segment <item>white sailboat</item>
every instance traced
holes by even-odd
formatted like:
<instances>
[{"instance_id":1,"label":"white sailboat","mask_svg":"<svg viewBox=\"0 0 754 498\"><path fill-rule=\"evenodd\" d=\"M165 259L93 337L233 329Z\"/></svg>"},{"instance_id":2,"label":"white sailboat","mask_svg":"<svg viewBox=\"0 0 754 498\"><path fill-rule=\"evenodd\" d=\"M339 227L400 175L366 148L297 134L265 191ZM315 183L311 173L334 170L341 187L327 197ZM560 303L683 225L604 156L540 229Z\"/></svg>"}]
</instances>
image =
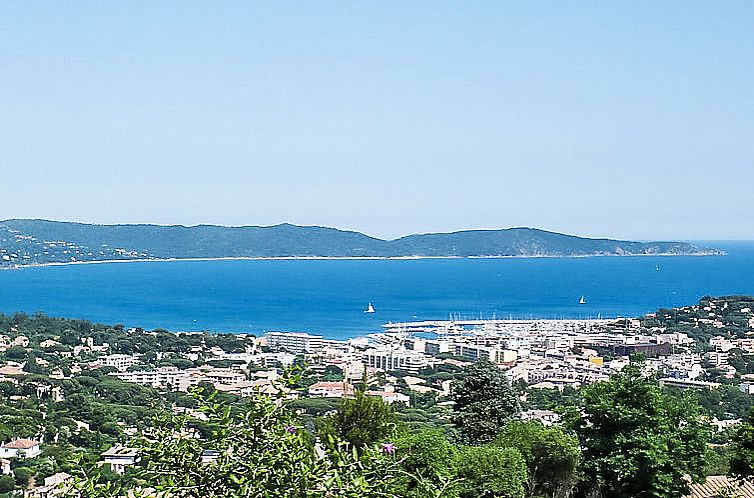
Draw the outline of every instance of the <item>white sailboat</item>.
<instances>
[{"instance_id":1,"label":"white sailboat","mask_svg":"<svg viewBox=\"0 0 754 498\"><path fill-rule=\"evenodd\" d=\"M579 304L582 305L586 304L586 300L584 296L582 295L579 301Z\"/></svg>"},{"instance_id":2,"label":"white sailboat","mask_svg":"<svg viewBox=\"0 0 754 498\"><path fill-rule=\"evenodd\" d=\"M376 312L375 311L375 310L372 304L373 303L369 303L367 309L363 312L371 314Z\"/></svg>"}]
</instances>

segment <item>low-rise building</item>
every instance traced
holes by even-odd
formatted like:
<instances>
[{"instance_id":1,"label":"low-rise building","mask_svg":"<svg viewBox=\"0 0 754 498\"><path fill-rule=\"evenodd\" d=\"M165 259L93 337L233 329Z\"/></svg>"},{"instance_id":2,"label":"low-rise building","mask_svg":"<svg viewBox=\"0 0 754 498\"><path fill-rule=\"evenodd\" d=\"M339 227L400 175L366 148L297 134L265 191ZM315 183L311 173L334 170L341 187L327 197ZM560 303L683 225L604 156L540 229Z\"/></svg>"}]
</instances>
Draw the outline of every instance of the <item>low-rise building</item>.
<instances>
[{"instance_id":1,"label":"low-rise building","mask_svg":"<svg viewBox=\"0 0 754 498\"><path fill-rule=\"evenodd\" d=\"M548 410L540 410L532 409L521 412L520 416L522 420L529 421L540 421L544 425L548 426L556 423L560 421L561 417L558 413Z\"/></svg>"},{"instance_id":2,"label":"low-rise building","mask_svg":"<svg viewBox=\"0 0 754 498\"><path fill-rule=\"evenodd\" d=\"M318 382L309 386L308 391L310 397L333 398L340 398L350 396L352 396L354 392L353 386L351 384L344 382Z\"/></svg>"},{"instance_id":3,"label":"low-rise building","mask_svg":"<svg viewBox=\"0 0 754 498\"><path fill-rule=\"evenodd\" d=\"M103 460L99 465L108 465L112 471L118 474L123 474L128 467L135 466L139 460L139 450L134 448L129 448L121 446L114 446L102 454Z\"/></svg>"},{"instance_id":4,"label":"low-rise building","mask_svg":"<svg viewBox=\"0 0 754 498\"><path fill-rule=\"evenodd\" d=\"M32 488L28 490L24 493L24 498L51 498L59 496L66 496L73 481L72 475L62 472L45 478L44 481L44 485Z\"/></svg>"},{"instance_id":5,"label":"low-rise building","mask_svg":"<svg viewBox=\"0 0 754 498\"><path fill-rule=\"evenodd\" d=\"M16 439L0 446L0 458L10 459L13 458L34 458L41 454L41 442L39 441L28 439Z\"/></svg>"},{"instance_id":6,"label":"low-rise building","mask_svg":"<svg viewBox=\"0 0 754 498\"><path fill-rule=\"evenodd\" d=\"M711 389L720 387L720 383L687 379L671 378L663 378L658 380L661 387L671 387L681 389Z\"/></svg>"}]
</instances>

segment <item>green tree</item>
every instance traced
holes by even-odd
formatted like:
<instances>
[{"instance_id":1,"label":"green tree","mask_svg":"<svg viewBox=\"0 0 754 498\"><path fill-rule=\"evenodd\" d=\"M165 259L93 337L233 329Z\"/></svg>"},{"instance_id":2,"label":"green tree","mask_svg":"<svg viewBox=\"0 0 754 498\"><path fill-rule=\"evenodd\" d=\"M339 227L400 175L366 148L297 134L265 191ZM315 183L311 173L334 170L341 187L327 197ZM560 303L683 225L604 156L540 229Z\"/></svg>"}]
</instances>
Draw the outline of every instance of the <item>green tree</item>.
<instances>
[{"instance_id":1,"label":"green tree","mask_svg":"<svg viewBox=\"0 0 754 498\"><path fill-rule=\"evenodd\" d=\"M493 445L464 447L460 452L458 459L458 476L463 479L460 485L461 489L460 498L523 498L525 491L525 484L527 480L527 467L524 458L519 451L513 448L501 448Z\"/></svg>"},{"instance_id":2,"label":"green tree","mask_svg":"<svg viewBox=\"0 0 754 498\"><path fill-rule=\"evenodd\" d=\"M432 429L414 433L408 432L402 434L395 440L396 456L400 462L402 472L394 479L392 490L395 495L406 498L426 498L442 496L443 498L457 496L456 469L458 449L452 445L440 430Z\"/></svg>"},{"instance_id":3,"label":"green tree","mask_svg":"<svg viewBox=\"0 0 754 498\"><path fill-rule=\"evenodd\" d=\"M454 410L453 421L463 439L470 444L482 444L492 441L507 423L518 415L520 408L517 394L500 368L488 361L479 361L469 368L463 380L454 382L453 386L454 402Z\"/></svg>"},{"instance_id":4,"label":"green tree","mask_svg":"<svg viewBox=\"0 0 754 498\"><path fill-rule=\"evenodd\" d=\"M586 487L612 498L679 498L689 493L688 484L684 476L689 475L696 480L702 479L705 466L706 447L709 439L709 429L700 416L698 403L693 395L669 392L660 388L656 380L643 374L637 365L628 365L623 371L606 382L597 383L584 389L582 414L574 419L573 426L578 434L583 448L583 470L586 475Z\"/></svg>"},{"instance_id":5,"label":"green tree","mask_svg":"<svg viewBox=\"0 0 754 498\"><path fill-rule=\"evenodd\" d=\"M12 476L5 475L0 475L0 494L11 493L15 488L15 482Z\"/></svg>"},{"instance_id":6,"label":"green tree","mask_svg":"<svg viewBox=\"0 0 754 498\"><path fill-rule=\"evenodd\" d=\"M495 446L515 448L521 453L528 465L527 497L555 497L568 496L575 484L577 467L579 463L581 451L577 437L567 434L561 429L557 427L546 427L538 421L531 422L513 421L506 426L495 441Z\"/></svg>"},{"instance_id":7,"label":"green tree","mask_svg":"<svg viewBox=\"0 0 754 498\"><path fill-rule=\"evenodd\" d=\"M18 467L13 470L16 485L20 487L28 487L30 480L34 474L33 470L27 467Z\"/></svg>"},{"instance_id":8,"label":"green tree","mask_svg":"<svg viewBox=\"0 0 754 498\"><path fill-rule=\"evenodd\" d=\"M747 478L754 475L754 409L748 415L747 419L743 422L735 433L732 439L732 455L729 463L731 475L741 478Z\"/></svg>"},{"instance_id":9,"label":"green tree","mask_svg":"<svg viewBox=\"0 0 754 498\"><path fill-rule=\"evenodd\" d=\"M325 417L320 427L320 433L325 436L330 435L335 436L335 440L342 440L347 442L359 452L365 447L376 443L387 442L387 438L395 433L396 418L392 408L379 397L368 396L365 391L365 387L356 388L355 398L344 398L340 402L335 413Z\"/></svg>"},{"instance_id":10,"label":"green tree","mask_svg":"<svg viewBox=\"0 0 754 498\"><path fill-rule=\"evenodd\" d=\"M328 382L336 382L344 380L343 370L335 365L328 365L325 369L322 379Z\"/></svg>"},{"instance_id":11,"label":"green tree","mask_svg":"<svg viewBox=\"0 0 754 498\"><path fill-rule=\"evenodd\" d=\"M20 346L14 346L9 348L5 351L5 355L8 360L19 361L26 359L28 354L26 349Z\"/></svg>"},{"instance_id":12,"label":"green tree","mask_svg":"<svg viewBox=\"0 0 754 498\"><path fill-rule=\"evenodd\" d=\"M160 496L170 496L174 498L226 498L249 497L282 498L376 498L385 496L397 464L391 447L365 447L359 456L341 441L332 440L323 453L280 400L261 395L233 405L211 401L200 408L208 417L206 423L211 429L207 438L176 437L176 434L191 434L191 423L187 417L170 415L143 438L133 444L141 453L140 465L133 475L134 483L114 483L100 472L79 479L69 496L77 498L111 497L129 495L135 486L154 488ZM203 464L201 456L205 450L215 450L216 460Z\"/></svg>"}]
</instances>

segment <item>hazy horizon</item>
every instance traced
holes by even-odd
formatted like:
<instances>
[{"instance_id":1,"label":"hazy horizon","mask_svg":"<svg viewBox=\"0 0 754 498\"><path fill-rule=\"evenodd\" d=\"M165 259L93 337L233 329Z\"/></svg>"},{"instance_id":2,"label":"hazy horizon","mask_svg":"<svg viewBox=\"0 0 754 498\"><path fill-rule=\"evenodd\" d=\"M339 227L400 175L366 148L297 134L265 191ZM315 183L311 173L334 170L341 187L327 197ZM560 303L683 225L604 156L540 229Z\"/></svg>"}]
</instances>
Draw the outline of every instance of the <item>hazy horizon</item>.
<instances>
[{"instance_id":1,"label":"hazy horizon","mask_svg":"<svg viewBox=\"0 0 754 498\"><path fill-rule=\"evenodd\" d=\"M0 24L4 77L0 82L2 173L0 218L38 218L97 223L272 225L284 222L355 230L385 239L415 233L526 226L575 235L630 240L754 240L754 202L749 183L754 154L754 4L748 2L502 3L482 1L461 5L452 2L308 3L280 2L273 4L228 1L210 4L169 1L96 4L43 2L5 4Z\"/></svg>"}]
</instances>

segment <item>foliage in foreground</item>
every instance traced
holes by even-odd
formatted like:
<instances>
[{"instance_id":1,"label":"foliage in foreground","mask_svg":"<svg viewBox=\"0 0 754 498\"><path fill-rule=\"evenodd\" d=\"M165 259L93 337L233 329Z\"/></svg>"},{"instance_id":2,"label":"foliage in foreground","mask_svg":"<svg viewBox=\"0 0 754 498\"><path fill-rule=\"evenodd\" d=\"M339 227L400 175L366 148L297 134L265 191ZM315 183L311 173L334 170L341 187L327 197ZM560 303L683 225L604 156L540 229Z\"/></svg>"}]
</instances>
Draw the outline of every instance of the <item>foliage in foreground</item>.
<instances>
[{"instance_id":1,"label":"foliage in foreground","mask_svg":"<svg viewBox=\"0 0 754 498\"><path fill-rule=\"evenodd\" d=\"M700 413L699 406L693 394L675 393L662 390L654 378L644 375L638 366L630 365L608 382L594 384L583 390L584 403L580 413L572 423L584 449L582 469L586 477L583 494L619 498L681 497L690 492L686 475L695 480L703 479L709 430Z\"/></svg>"},{"instance_id":2,"label":"foliage in foreground","mask_svg":"<svg viewBox=\"0 0 754 498\"><path fill-rule=\"evenodd\" d=\"M455 383L454 388L454 396L455 400L453 421L457 428L462 439L467 443L476 444L492 442L505 425L516 417L520 411L518 395L508 381L503 371L491 362L487 361L480 361L468 368L467 374L464 379Z\"/></svg>"},{"instance_id":3,"label":"foliage in foreground","mask_svg":"<svg viewBox=\"0 0 754 498\"><path fill-rule=\"evenodd\" d=\"M139 489L177 498L220 498L265 497L269 498L368 497L384 497L396 467L395 459L383 447L367 447L359 454L346 443L331 441L326 445L317 444L310 434L300 428L282 405L272 398L257 395L238 407L215 403L202 407L209 420L205 424L212 428L208 438L199 439L186 417L170 416L139 442L142 458L129 489L139 495ZM96 474L79 482L71 496L88 498L123 495L130 490L102 483ZM215 462L202 463L202 453L208 449L218 452Z\"/></svg>"},{"instance_id":4,"label":"foliage in foreground","mask_svg":"<svg viewBox=\"0 0 754 498\"><path fill-rule=\"evenodd\" d=\"M360 395L339 403L337 413L330 415L319 432L321 441L310 430L304 430L282 401L260 396L232 405L212 402L202 409L210 419L201 423L203 438L196 438L195 421L170 415L138 443L143 458L128 489L149 489L177 498L228 498L233 497L300 498L350 497L379 498L595 498L680 498L688 493L687 477L702 479L709 433L694 395L662 390L655 379L645 375L633 364L608 381L583 388L580 403L566 416L566 427L545 427L541 423L516 420L516 404L508 399L513 389L506 383L501 386L496 366L482 363L459 383L465 404L456 404L457 415L468 416L478 439L469 442L471 431L463 434L465 445L458 446L441 430L414 432L395 426L392 412L378 399ZM80 482L75 498L115 497L128 491L116 484L104 485L96 475ZM218 451L216 462L200 463L203 450ZM497 400L493 412L484 411L482 399ZM743 431L737 439L739 445L754 447ZM498 417L489 424L479 417L486 412Z\"/></svg>"}]
</instances>

